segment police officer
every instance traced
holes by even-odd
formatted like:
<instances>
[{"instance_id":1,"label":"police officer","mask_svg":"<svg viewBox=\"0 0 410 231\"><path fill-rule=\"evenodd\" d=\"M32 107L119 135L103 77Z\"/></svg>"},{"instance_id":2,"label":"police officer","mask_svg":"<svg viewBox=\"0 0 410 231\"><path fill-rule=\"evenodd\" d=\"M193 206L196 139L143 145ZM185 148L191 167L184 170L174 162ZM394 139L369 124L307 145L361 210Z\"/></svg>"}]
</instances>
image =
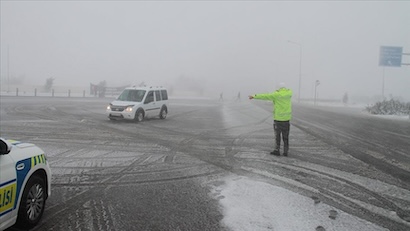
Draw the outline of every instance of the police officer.
<instances>
[{"instance_id":1,"label":"police officer","mask_svg":"<svg viewBox=\"0 0 410 231\"><path fill-rule=\"evenodd\" d=\"M280 83L278 89L272 93L250 95L248 99L253 99L268 100L273 102L273 118L274 122L273 126L275 135L275 139L276 143L275 148L270 154L280 156L280 151L281 135L284 143L283 155L286 156L288 155L289 145L289 138L290 122L292 115L292 103L291 105L292 90L286 88L284 83Z\"/></svg>"}]
</instances>

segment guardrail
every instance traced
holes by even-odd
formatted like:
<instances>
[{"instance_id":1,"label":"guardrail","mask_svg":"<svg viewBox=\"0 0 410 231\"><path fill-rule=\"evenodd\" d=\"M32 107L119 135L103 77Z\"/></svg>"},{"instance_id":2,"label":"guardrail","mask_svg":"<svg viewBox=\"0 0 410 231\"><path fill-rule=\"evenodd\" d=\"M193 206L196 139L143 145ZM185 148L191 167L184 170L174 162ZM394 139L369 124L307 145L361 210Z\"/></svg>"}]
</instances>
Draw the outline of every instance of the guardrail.
<instances>
[{"instance_id":1,"label":"guardrail","mask_svg":"<svg viewBox=\"0 0 410 231\"><path fill-rule=\"evenodd\" d=\"M19 88L15 88L13 91L9 90L10 91L2 91L1 90L0 95L5 96L26 96L35 97L39 96L58 97L98 97L98 95L90 95L92 94L86 92L86 90L74 90L74 91L70 89L62 90L57 91L53 89L49 92L39 92L37 88L36 88L29 90L20 90Z\"/></svg>"},{"instance_id":2,"label":"guardrail","mask_svg":"<svg viewBox=\"0 0 410 231\"><path fill-rule=\"evenodd\" d=\"M22 85L20 86L8 87L7 89L3 85L0 91L0 96L26 96L35 97L39 96L46 97L101 97L99 98L107 97L111 98L112 97L116 97L122 92L115 89L118 88L107 88L105 92L101 93L97 91L91 92L92 91L86 88L76 87L59 87L54 88L49 91L43 91L43 87L29 86Z\"/></svg>"}]
</instances>

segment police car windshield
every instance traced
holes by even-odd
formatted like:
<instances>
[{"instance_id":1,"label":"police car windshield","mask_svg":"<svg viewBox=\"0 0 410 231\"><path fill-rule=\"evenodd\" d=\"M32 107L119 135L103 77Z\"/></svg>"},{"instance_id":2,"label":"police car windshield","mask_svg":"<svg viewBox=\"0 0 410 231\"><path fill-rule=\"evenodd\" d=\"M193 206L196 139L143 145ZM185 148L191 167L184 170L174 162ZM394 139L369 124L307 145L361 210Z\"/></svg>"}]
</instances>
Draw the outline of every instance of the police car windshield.
<instances>
[{"instance_id":1,"label":"police car windshield","mask_svg":"<svg viewBox=\"0 0 410 231\"><path fill-rule=\"evenodd\" d=\"M117 100L122 101L129 101L140 102L142 101L146 91L144 90L143 90L125 89L118 98Z\"/></svg>"}]
</instances>

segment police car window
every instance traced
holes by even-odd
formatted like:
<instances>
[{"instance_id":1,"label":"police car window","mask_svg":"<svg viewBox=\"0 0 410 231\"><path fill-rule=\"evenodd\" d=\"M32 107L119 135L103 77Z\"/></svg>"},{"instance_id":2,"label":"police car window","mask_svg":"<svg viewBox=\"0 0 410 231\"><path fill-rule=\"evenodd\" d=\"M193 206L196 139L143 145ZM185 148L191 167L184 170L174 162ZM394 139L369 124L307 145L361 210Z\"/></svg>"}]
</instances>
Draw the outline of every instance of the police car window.
<instances>
[{"instance_id":1,"label":"police car window","mask_svg":"<svg viewBox=\"0 0 410 231\"><path fill-rule=\"evenodd\" d=\"M162 100L168 100L168 98L167 91L165 90L161 90Z\"/></svg>"},{"instance_id":2,"label":"police car window","mask_svg":"<svg viewBox=\"0 0 410 231\"><path fill-rule=\"evenodd\" d=\"M158 90L155 91L156 101L160 101L161 99L160 91Z\"/></svg>"}]
</instances>

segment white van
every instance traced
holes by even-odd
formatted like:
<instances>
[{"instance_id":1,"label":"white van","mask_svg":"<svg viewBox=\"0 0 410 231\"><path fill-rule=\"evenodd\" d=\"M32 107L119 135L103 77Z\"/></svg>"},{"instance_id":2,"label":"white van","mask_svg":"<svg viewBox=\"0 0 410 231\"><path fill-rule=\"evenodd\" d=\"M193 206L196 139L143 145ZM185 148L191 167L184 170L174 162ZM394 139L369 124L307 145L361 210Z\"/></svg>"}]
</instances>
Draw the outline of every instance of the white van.
<instances>
[{"instance_id":1,"label":"white van","mask_svg":"<svg viewBox=\"0 0 410 231\"><path fill-rule=\"evenodd\" d=\"M168 94L166 89L162 87L129 87L124 89L118 98L107 106L106 112L110 120L116 120L120 119L135 120L139 122L148 117L155 117L159 116L160 119L165 119L167 115L168 111L167 105L168 101Z\"/></svg>"}]
</instances>

